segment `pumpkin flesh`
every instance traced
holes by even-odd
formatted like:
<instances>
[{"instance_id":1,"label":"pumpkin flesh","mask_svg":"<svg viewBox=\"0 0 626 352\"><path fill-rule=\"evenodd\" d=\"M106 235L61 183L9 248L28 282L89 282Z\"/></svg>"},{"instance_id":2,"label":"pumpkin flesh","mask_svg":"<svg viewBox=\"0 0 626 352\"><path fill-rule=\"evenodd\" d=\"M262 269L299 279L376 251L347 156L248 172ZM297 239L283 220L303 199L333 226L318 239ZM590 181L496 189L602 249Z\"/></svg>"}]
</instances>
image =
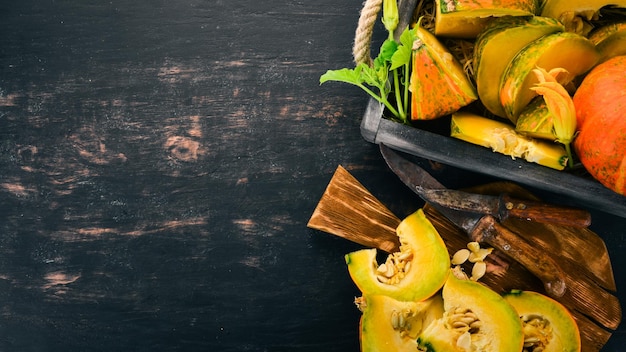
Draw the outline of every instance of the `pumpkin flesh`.
<instances>
[{"instance_id":1,"label":"pumpkin flesh","mask_svg":"<svg viewBox=\"0 0 626 352\"><path fill-rule=\"evenodd\" d=\"M421 45L414 50L414 56L409 88L411 92L411 120L431 120L452 113L474 101L478 98L474 87L460 64L448 50L436 37L427 30L421 27L417 27L416 36Z\"/></svg>"},{"instance_id":2,"label":"pumpkin flesh","mask_svg":"<svg viewBox=\"0 0 626 352\"><path fill-rule=\"evenodd\" d=\"M406 302L398 301L386 296L378 295L363 296L361 307L363 313L360 322L360 340L362 352L378 352L417 351L417 338L424 328L433 321L443 316L443 301L441 295L435 295L426 300L418 302Z\"/></svg>"},{"instance_id":3,"label":"pumpkin flesh","mask_svg":"<svg viewBox=\"0 0 626 352\"><path fill-rule=\"evenodd\" d=\"M559 170L563 170L567 164L567 154L564 148L558 144L546 141L531 139L518 134L510 124L467 112L458 112L452 115L451 126L451 136L468 142L492 149L494 152L498 152L516 158L522 158L528 161Z\"/></svg>"},{"instance_id":4,"label":"pumpkin flesh","mask_svg":"<svg viewBox=\"0 0 626 352\"><path fill-rule=\"evenodd\" d=\"M446 351L469 351L498 352L502 351L513 352L521 351L523 344L522 324L517 313L511 305L500 295L486 286L475 281L459 279L450 274L442 290L445 311L443 317L430 324L418 338L417 342L422 351L441 352ZM476 318L468 327L457 321L470 317Z\"/></svg>"},{"instance_id":5,"label":"pumpkin flesh","mask_svg":"<svg viewBox=\"0 0 626 352\"><path fill-rule=\"evenodd\" d=\"M591 20L598 19L600 9L605 6L609 6L626 7L626 0L545 0L541 12L541 16L555 18L565 25L568 31L583 35L587 35L592 28L587 22Z\"/></svg>"},{"instance_id":6,"label":"pumpkin flesh","mask_svg":"<svg viewBox=\"0 0 626 352\"><path fill-rule=\"evenodd\" d=\"M542 37L527 46L517 54L507 69L500 84L500 101L508 117L514 124L521 112L537 94L532 89L538 82L537 77L531 73L533 69L539 67L549 71L555 68L564 68L568 73L559 77L559 81L563 84L570 82L576 77L586 72L594 66L599 59L599 54L594 45L585 37L570 32L560 32Z\"/></svg>"},{"instance_id":7,"label":"pumpkin flesh","mask_svg":"<svg viewBox=\"0 0 626 352\"><path fill-rule=\"evenodd\" d=\"M522 322L525 340L532 341L532 347L527 349L532 351L533 349L541 347L543 352L579 352L581 349L581 339L579 330L575 320L570 313L563 305L551 298L535 292L515 290L503 295L504 299L515 308Z\"/></svg>"},{"instance_id":8,"label":"pumpkin flesh","mask_svg":"<svg viewBox=\"0 0 626 352\"><path fill-rule=\"evenodd\" d=\"M478 95L485 108L495 115L501 117L507 116L500 102L498 81L500 82L506 69L517 53L523 48L535 40L549 34L564 31L564 27L556 20L544 17L532 16L534 17L504 17L493 20L478 36L474 49L474 74Z\"/></svg>"},{"instance_id":9,"label":"pumpkin flesh","mask_svg":"<svg viewBox=\"0 0 626 352\"><path fill-rule=\"evenodd\" d=\"M475 38L494 17L513 16L533 16L538 10L538 2L535 0L504 0L500 1L488 0L437 0L435 4L436 9L435 26L435 35L442 36L460 38Z\"/></svg>"},{"instance_id":10,"label":"pumpkin flesh","mask_svg":"<svg viewBox=\"0 0 626 352\"><path fill-rule=\"evenodd\" d=\"M347 254L345 258L350 276L363 295L385 295L400 301L419 301L430 297L442 287L449 273L450 261L448 252L445 243L432 224L425 216L423 210L421 208L401 221L396 230L400 243L400 251L389 256L395 258L396 264L389 264L389 260L384 264L386 270L380 270L383 264L379 265L376 258L377 254L376 249L365 249ZM393 275L386 276L380 272L388 270L393 271ZM402 267L398 263L402 263Z\"/></svg>"}]
</instances>

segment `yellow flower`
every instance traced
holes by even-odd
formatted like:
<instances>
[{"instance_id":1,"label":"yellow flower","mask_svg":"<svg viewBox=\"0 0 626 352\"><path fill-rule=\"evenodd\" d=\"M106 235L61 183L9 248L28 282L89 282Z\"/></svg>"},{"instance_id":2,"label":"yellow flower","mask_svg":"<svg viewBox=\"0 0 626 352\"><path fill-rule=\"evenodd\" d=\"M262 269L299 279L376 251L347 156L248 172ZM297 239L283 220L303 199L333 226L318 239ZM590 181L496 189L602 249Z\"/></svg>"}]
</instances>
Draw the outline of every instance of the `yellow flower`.
<instances>
[{"instance_id":1,"label":"yellow flower","mask_svg":"<svg viewBox=\"0 0 626 352\"><path fill-rule=\"evenodd\" d=\"M573 101L567 90L558 82L557 77L560 73L568 73L565 69L559 68L548 71L542 68L538 68L533 70L539 81L533 89L537 94L542 95L549 111L553 118L553 128L556 141L565 145L571 166L573 162L570 149L570 144L574 137L576 130L576 113Z\"/></svg>"}]
</instances>

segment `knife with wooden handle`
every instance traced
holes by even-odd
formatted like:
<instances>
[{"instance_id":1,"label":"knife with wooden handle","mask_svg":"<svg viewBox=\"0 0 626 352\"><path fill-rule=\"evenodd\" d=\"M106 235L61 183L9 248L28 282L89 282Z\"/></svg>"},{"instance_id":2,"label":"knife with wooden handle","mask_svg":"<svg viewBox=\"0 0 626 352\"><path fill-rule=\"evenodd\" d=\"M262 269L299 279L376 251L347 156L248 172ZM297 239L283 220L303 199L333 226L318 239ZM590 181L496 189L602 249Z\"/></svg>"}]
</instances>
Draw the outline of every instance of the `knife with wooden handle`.
<instances>
[{"instance_id":1,"label":"knife with wooden handle","mask_svg":"<svg viewBox=\"0 0 626 352\"><path fill-rule=\"evenodd\" d=\"M500 221L503 221L509 217L513 217L538 222L569 226L588 227L591 223L591 216L589 212L581 209L549 204L542 202L516 199L505 194L498 196L476 194L457 190L443 189L427 189L421 186L415 186L416 192L428 203L451 209L479 214L492 215Z\"/></svg>"}]
</instances>

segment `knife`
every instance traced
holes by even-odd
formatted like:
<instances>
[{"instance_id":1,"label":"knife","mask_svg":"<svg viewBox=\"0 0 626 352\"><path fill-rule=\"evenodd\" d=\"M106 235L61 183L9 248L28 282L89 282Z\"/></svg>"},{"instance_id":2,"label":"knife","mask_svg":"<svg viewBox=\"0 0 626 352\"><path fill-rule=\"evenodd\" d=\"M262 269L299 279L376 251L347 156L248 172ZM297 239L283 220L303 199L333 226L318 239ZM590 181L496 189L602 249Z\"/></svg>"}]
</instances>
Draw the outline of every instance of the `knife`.
<instances>
[{"instance_id":1,"label":"knife","mask_svg":"<svg viewBox=\"0 0 626 352\"><path fill-rule=\"evenodd\" d=\"M381 142L380 149L383 157L392 171L401 178L403 182L423 199L431 205L478 214L493 215L497 220L502 221L509 217L531 220L536 222L583 227L588 227L591 222L591 214L587 211L580 209L524 200L516 199L506 195L496 196L475 194L462 191L448 189L426 171L417 165L402 157ZM409 184L404 180L410 180Z\"/></svg>"},{"instance_id":2,"label":"knife","mask_svg":"<svg viewBox=\"0 0 626 352\"><path fill-rule=\"evenodd\" d=\"M473 212L467 212L448 208L435 203L431 205L453 223L467 233L472 241L487 243L508 255L523 266L541 280L547 293L554 298L562 297L568 289L565 280L566 275L560 267L551 257L543 255L542 251L537 251L528 241L499 223L493 215ZM445 189L445 187L423 169L417 165L405 159L384 145L380 144L381 153L389 167L400 179L404 183L416 193L421 196L416 186L427 189Z\"/></svg>"},{"instance_id":3,"label":"knife","mask_svg":"<svg viewBox=\"0 0 626 352\"><path fill-rule=\"evenodd\" d=\"M497 196L477 194L458 190L442 189L427 189L417 184L416 191L426 202L455 210L491 215L501 221L511 217L559 225L582 227L588 227L591 223L591 216L589 212L581 209L547 204L542 202L516 199L506 194Z\"/></svg>"}]
</instances>

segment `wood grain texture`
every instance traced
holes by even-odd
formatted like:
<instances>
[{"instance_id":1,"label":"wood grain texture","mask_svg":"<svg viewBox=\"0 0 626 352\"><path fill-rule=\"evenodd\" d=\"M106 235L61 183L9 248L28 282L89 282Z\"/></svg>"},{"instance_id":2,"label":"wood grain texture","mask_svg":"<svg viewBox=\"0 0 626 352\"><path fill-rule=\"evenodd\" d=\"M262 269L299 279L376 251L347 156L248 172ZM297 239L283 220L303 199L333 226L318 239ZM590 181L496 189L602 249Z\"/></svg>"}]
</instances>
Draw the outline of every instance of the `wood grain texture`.
<instances>
[{"instance_id":1,"label":"wood grain texture","mask_svg":"<svg viewBox=\"0 0 626 352\"><path fill-rule=\"evenodd\" d=\"M308 227L335 235L369 248L376 248L389 253L399 252L400 243L396 230L401 220L396 216L345 169L339 165L307 224Z\"/></svg>"},{"instance_id":2,"label":"wood grain texture","mask_svg":"<svg viewBox=\"0 0 626 352\"><path fill-rule=\"evenodd\" d=\"M358 127L368 99L355 87L330 83L319 87L319 76L328 69L351 66L351 45L362 1L266 1L232 0L40 1L28 0L0 4L0 279L0 351L358 351L358 312L351 301L357 292L345 270L343 255L359 246L307 229L306 224L337 165L343 165L399 217L409 214L422 203L390 174L375 147L363 140ZM596 212L592 226L607 241L620 295L626 281L624 219ZM483 177L440 166L440 179L457 188L484 182ZM626 344L626 331L621 326L607 346L609 352Z\"/></svg>"}]
</instances>

